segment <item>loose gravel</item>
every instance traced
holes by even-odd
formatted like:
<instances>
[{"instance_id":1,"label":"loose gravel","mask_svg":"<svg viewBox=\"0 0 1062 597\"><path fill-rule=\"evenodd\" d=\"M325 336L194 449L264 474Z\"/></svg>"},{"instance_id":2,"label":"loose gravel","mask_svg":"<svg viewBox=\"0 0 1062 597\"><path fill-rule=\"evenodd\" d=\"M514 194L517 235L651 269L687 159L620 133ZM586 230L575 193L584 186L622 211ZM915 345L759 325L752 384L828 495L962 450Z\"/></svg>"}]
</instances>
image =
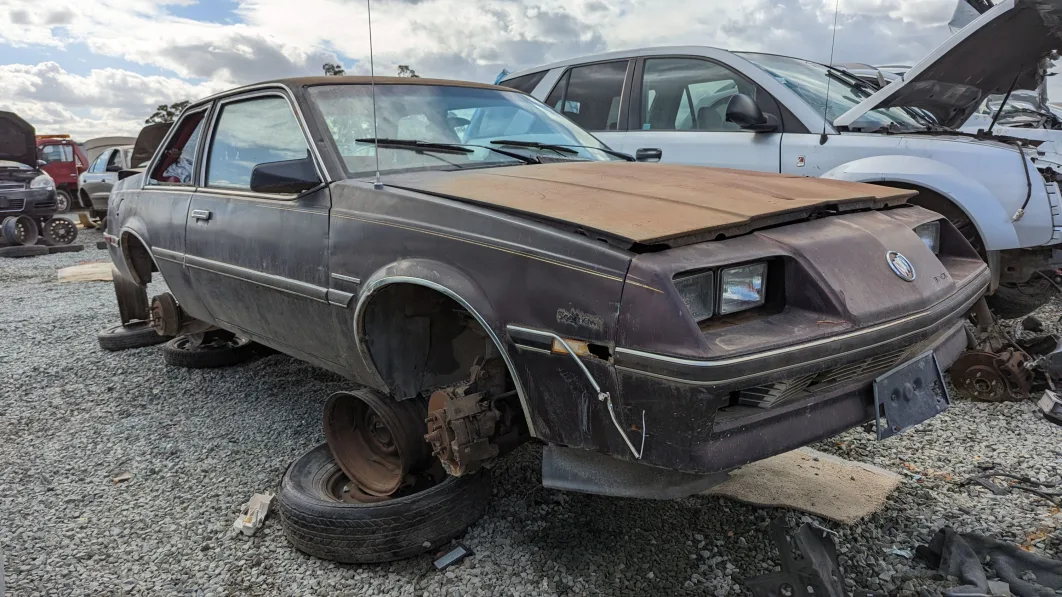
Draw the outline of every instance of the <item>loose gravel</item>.
<instances>
[{"instance_id":1,"label":"loose gravel","mask_svg":"<svg viewBox=\"0 0 1062 597\"><path fill-rule=\"evenodd\" d=\"M987 462L1046 482L1059 481L1062 464L1062 429L1043 421L1033 402L997 405L957 402L947 413L901 436L879 443L866 431L853 430L815 447L843 457L869 462L903 474L904 481L882 512L848 528L794 512L757 508L710 496L666 502L623 500L545 490L540 484L539 448L528 445L502 460L494 470L495 494L489 513L462 538L476 555L444 572L433 571L429 555L389 565L349 566L313 559L290 548L273 516L253 538L232 535L229 526L254 492L274 491L288 462L323 439L319 421L326 396L350 385L339 377L279 354L226 370L183 370L165 366L158 347L109 354L98 349L94 333L117 320L112 288L106 283L56 283L56 269L88 260L107 260L106 252L95 250L99 232L82 231L86 252L17 260L0 258L0 547L10 595L490 595L738 595L743 578L772 571L778 558L768 535L769 521L783 515L793 527L805 519L835 531L847 587L908 595L949 586L921 562L903 555L945 525L1017 542L1055 558L1062 552L1058 531L1062 518L1048 503L1023 493L999 496L960 484ZM1044 323L1057 330L1062 300L1041 311ZM113 482L122 472L133 475L127 482Z\"/></svg>"}]
</instances>

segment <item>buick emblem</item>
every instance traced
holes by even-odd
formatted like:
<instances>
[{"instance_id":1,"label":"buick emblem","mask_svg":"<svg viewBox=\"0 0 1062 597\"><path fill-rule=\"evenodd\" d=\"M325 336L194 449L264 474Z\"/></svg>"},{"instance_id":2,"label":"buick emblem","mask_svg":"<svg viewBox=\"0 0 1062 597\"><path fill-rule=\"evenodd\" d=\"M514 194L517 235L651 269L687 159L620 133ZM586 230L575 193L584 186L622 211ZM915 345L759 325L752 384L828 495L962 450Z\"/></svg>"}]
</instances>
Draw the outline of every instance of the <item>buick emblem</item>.
<instances>
[{"instance_id":1,"label":"buick emblem","mask_svg":"<svg viewBox=\"0 0 1062 597\"><path fill-rule=\"evenodd\" d=\"M886 255L886 259L891 269L897 276L906 281L910 282L916 280L916 272L914 266L905 256L896 251L889 251Z\"/></svg>"}]
</instances>

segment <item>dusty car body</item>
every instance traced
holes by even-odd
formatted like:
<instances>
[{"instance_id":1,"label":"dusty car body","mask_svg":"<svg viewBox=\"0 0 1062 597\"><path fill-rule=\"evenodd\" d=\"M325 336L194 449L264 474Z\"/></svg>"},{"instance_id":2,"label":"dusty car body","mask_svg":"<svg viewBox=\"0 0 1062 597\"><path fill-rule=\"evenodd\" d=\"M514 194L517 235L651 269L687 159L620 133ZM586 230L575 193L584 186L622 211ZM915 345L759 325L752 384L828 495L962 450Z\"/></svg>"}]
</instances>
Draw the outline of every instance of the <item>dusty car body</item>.
<instances>
[{"instance_id":1,"label":"dusty car body","mask_svg":"<svg viewBox=\"0 0 1062 597\"><path fill-rule=\"evenodd\" d=\"M431 398L415 423L451 474L460 475L531 439L544 443L543 482L547 486L620 496L670 498L699 492L743 464L818 440L877 418L873 388L881 374L916 361L945 369L965 347L964 315L989 285L989 270L955 228L940 215L905 203L913 192L858 183L625 161L537 101L510 89L457 82L377 78L372 103L369 79L329 77L285 80L238 89L194 103L182 113L144 172L117 182L111 196L106 234L119 288L143 288L157 271L176 299L155 297L151 316L172 334L217 328L246 337L379 390L400 405ZM118 291L124 319L148 317L143 299ZM934 414L944 407L940 393L924 404ZM288 138L283 153L272 145Z\"/></svg>"},{"instance_id":2,"label":"dusty car body","mask_svg":"<svg viewBox=\"0 0 1062 597\"><path fill-rule=\"evenodd\" d=\"M55 183L39 164L34 128L12 112L0 112L0 222L9 217L26 216L38 220L54 215L57 208Z\"/></svg>"},{"instance_id":3,"label":"dusty car body","mask_svg":"<svg viewBox=\"0 0 1062 597\"><path fill-rule=\"evenodd\" d=\"M113 185L118 181L120 172L132 168L132 159L133 145L124 145L104 148L99 152L87 171L81 174L79 194L82 205L88 206L93 216L101 218L106 216L108 198Z\"/></svg>"}]
</instances>

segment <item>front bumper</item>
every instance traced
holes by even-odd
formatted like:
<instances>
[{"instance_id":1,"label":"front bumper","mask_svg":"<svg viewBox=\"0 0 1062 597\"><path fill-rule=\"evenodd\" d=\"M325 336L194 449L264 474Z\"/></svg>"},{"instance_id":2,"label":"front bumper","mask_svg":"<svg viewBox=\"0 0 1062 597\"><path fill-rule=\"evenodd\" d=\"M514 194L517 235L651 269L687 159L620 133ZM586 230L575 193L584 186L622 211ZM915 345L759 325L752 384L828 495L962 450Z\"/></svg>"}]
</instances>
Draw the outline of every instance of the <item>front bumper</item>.
<instances>
[{"instance_id":1,"label":"front bumper","mask_svg":"<svg viewBox=\"0 0 1062 597\"><path fill-rule=\"evenodd\" d=\"M875 378L930 351L945 371L966 348L965 315L989 286L989 272L983 267L950 296L931 308L887 323L804 344L726 360L698 361L617 348L614 355L619 426L638 446L643 412L646 436L642 457L636 460L615 426L591 423L591 433L611 459L601 460L592 450L567 448L552 451L543 472L546 486L618 496L672 498L699 491L718 481L719 475L749 463L820 441L875 419L873 385ZM612 480L618 473L632 481L619 485ZM660 474L662 468L679 474Z\"/></svg>"},{"instance_id":2,"label":"front bumper","mask_svg":"<svg viewBox=\"0 0 1062 597\"><path fill-rule=\"evenodd\" d=\"M55 215L57 206L55 189L27 189L25 190L6 190L0 191L0 222L5 217L25 215L32 217L42 217Z\"/></svg>"}]
</instances>

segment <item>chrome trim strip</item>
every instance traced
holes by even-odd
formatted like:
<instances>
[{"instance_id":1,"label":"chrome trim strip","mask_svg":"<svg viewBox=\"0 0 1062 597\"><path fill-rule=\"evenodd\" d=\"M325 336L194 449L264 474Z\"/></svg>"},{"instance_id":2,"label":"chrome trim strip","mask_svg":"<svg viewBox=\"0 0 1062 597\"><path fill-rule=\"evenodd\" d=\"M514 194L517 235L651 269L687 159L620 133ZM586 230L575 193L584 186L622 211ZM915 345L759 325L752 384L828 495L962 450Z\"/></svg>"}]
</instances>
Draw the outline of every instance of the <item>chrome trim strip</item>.
<instances>
[{"instance_id":1,"label":"chrome trim strip","mask_svg":"<svg viewBox=\"0 0 1062 597\"><path fill-rule=\"evenodd\" d=\"M538 437L532 420L531 413L525 390L512 360L500 338L479 312L474 309L467 301L446 287L428 280L407 276L387 276L371 282L362 293L355 309L354 321L355 342L359 355L369 372L376 377L379 387L387 388L365 347L362 320L369 299L375 291L388 285L398 283L407 283L421 285L441 293L456 301L472 314L494 343L508 368L510 374L513 378L519 400L524 411L525 420L531 437Z\"/></svg>"},{"instance_id":2,"label":"chrome trim strip","mask_svg":"<svg viewBox=\"0 0 1062 597\"><path fill-rule=\"evenodd\" d=\"M343 275L336 273L332 273L331 277L335 279L355 284L361 284L361 280L359 278Z\"/></svg>"},{"instance_id":3,"label":"chrome trim strip","mask_svg":"<svg viewBox=\"0 0 1062 597\"><path fill-rule=\"evenodd\" d=\"M514 343L520 351L527 351L540 353L550 355L555 354L551 351L521 344L514 341Z\"/></svg>"},{"instance_id":4,"label":"chrome trim strip","mask_svg":"<svg viewBox=\"0 0 1062 597\"><path fill-rule=\"evenodd\" d=\"M327 303L327 288L271 274L264 273L191 255L185 255L185 266L248 282L268 288L324 303Z\"/></svg>"},{"instance_id":5,"label":"chrome trim strip","mask_svg":"<svg viewBox=\"0 0 1062 597\"><path fill-rule=\"evenodd\" d=\"M987 268L957 289L955 293L930 307L904 317L870 327L843 334L828 337L800 344L728 359L706 360L676 357L632 349L617 347L614 352L650 360L654 360L682 366L707 368L734 365L758 360L849 339L884 330L915 320L928 314L942 304L955 297L973 285L987 287L989 274Z\"/></svg>"}]
</instances>

